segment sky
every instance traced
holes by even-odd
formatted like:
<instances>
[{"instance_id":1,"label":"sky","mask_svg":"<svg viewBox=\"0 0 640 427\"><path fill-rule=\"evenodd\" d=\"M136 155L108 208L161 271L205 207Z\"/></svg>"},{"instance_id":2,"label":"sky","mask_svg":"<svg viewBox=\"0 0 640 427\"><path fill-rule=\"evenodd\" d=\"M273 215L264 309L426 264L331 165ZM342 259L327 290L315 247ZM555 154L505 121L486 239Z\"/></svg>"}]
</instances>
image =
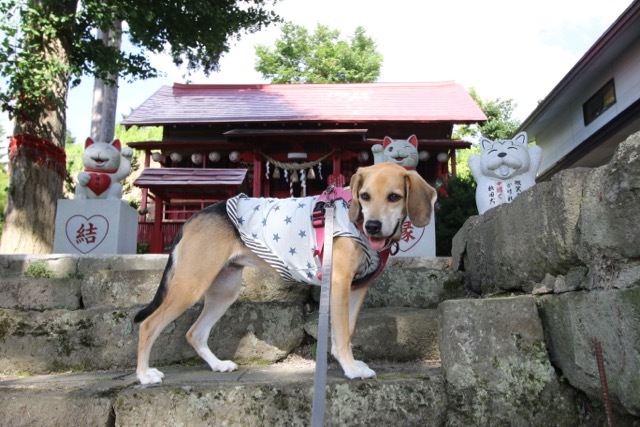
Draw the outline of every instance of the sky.
<instances>
[{"instance_id":1,"label":"sky","mask_svg":"<svg viewBox=\"0 0 640 427\"><path fill-rule=\"evenodd\" d=\"M391 2L376 2L369 0L282 0L273 7L284 19L312 30L319 24L339 30L342 38L350 37L358 26L364 27L366 34L373 39L384 58L378 82L422 82L455 81L468 89L473 87L482 100L511 99L517 104L514 114L516 119L524 120L628 6L633 0L482 0L395 0ZM243 36L220 61L220 71L209 76L198 74L187 78L194 83L227 84L267 83L254 68L256 43L271 46L281 34L279 26L271 26L258 33ZM165 73L164 77L143 81L121 82L118 97L117 122L143 102L162 86L185 82L185 73L173 65L166 55L151 56L152 65ZM82 85L71 90L68 98L67 127L78 141L84 141L90 131L93 78L84 77ZM11 127L3 116L2 124L7 134Z\"/></svg>"}]
</instances>

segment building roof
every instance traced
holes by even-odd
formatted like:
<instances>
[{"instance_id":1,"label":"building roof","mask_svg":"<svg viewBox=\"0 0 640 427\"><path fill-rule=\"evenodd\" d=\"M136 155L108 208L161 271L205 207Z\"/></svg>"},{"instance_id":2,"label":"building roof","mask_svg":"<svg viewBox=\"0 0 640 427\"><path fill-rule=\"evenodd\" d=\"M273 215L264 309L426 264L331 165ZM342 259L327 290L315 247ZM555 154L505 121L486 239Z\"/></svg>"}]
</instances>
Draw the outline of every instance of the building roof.
<instances>
[{"instance_id":1,"label":"building roof","mask_svg":"<svg viewBox=\"0 0 640 427\"><path fill-rule=\"evenodd\" d=\"M177 197L187 198L192 197L211 198L218 190L228 197L237 192L244 181L247 174L247 169L180 168L145 168L140 175L134 182L135 186L149 189L155 194L167 200Z\"/></svg>"},{"instance_id":2,"label":"building roof","mask_svg":"<svg viewBox=\"0 0 640 427\"><path fill-rule=\"evenodd\" d=\"M538 180L547 179L559 170L575 166L595 167L606 163L612 156L619 143L629 135L640 129L640 108L637 88L620 95L627 99L625 107L619 106L620 110L615 117L606 123L595 122L589 127L600 129L591 133L584 123L577 125L564 115L568 112L577 112L577 117L581 120L582 106L595 91L609 79L615 77L620 86L637 84L637 79L622 76L623 72L636 66L638 58L637 54L630 59L620 60L631 55L640 38L640 2L634 1L600 37L524 121L517 131L526 131L530 141L536 141L539 145L544 142L539 135L553 133L567 146L577 145L573 150L562 157L544 158ZM636 70L629 73L637 76ZM616 86L616 91L622 89Z\"/></svg>"},{"instance_id":3,"label":"building roof","mask_svg":"<svg viewBox=\"0 0 640 427\"><path fill-rule=\"evenodd\" d=\"M488 119L462 86L453 81L428 83L361 83L339 84L259 84L237 85L188 85L176 83L172 86L163 86L122 121L122 125L152 125L246 122L319 121L336 122L358 122L363 123L377 121L442 122L461 124L476 123Z\"/></svg>"}]
</instances>

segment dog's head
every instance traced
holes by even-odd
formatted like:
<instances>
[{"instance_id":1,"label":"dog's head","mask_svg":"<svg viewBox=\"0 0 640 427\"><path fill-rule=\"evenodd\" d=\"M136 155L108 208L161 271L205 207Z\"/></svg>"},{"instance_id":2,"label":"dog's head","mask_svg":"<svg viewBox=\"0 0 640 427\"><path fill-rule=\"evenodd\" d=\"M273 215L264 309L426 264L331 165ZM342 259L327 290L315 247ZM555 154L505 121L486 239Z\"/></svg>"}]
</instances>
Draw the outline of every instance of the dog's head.
<instances>
[{"instance_id":1,"label":"dog's head","mask_svg":"<svg viewBox=\"0 0 640 427\"><path fill-rule=\"evenodd\" d=\"M349 212L350 221L354 223L362 223L363 229L373 249L379 250L400 239L402 231L402 223L407 216L416 227L425 227L429 223L434 204L437 198L436 191L421 178L416 172L408 171L402 167L388 162L384 162L371 166L359 168L352 178L350 184L352 195L352 201Z\"/></svg>"}]
</instances>

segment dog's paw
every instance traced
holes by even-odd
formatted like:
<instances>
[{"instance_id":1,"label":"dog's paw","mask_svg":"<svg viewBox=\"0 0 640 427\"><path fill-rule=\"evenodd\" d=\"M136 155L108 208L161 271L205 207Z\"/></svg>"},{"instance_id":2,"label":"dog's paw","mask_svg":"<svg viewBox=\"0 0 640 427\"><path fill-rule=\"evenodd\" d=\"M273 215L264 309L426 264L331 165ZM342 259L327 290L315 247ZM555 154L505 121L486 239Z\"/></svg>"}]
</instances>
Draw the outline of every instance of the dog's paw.
<instances>
[{"instance_id":1,"label":"dog's paw","mask_svg":"<svg viewBox=\"0 0 640 427\"><path fill-rule=\"evenodd\" d=\"M137 372L137 376L138 380L142 385L157 384L161 383L165 375L160 371L154 368L150 368L143 372Z\"/></svg>"},{"instance_id":2,"label":"dog's paw","mask_svg":"<svg viewBox=\"0 0 640 427\"><path fill-rule=\"evenodd\" d=\"M367 364L361 361L356 360L352 369L346 370L346 368L344 372L346 377L350 379L363 379L376 378L376 372L369 368Z\"/></svg>"},{"instance_id":3,"label":"dog's paw","mask_svg":"<svg viewBox=\"0 0 640 427\"><path fill-rule=\"evenodd\" d=\"M221 360L219 361L218 361L214 364L210 365L211 369L216 372L231 372L237 370L238 368L237 364L229 360Z\"/></svg>"}]
</instances>

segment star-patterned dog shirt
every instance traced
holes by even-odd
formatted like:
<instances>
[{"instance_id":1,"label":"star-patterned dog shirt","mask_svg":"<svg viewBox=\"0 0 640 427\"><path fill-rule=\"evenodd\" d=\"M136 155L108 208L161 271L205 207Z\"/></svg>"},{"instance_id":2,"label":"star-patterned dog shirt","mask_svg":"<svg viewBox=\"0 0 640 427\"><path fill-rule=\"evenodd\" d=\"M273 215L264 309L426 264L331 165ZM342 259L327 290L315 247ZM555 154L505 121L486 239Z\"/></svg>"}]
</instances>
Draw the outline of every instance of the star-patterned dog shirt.
<instances>
[{"instance_id":1,"label":"star-patterned dog shirt","mask_svg":"<svg viewBox=\"0 0 640 427\"><path fill-rule=\"evenodd\" d=\"M315 285L321 285L318 275L321 270L320 260L315 254L317 245L316 234L311 222L311 215L319 196L281 199L269 198L250 198L243 194L227 200L227 214L237 228L243 241L253 252L272 266L285 280L302 282ZM365 271L353 280L375 273L380 264L379 254L369 246L362 232L348 218L349 204L341 199L335 202L334 237L345 236L355 239L362 247L366 255Z\"/></svg>"}]
</instances>

